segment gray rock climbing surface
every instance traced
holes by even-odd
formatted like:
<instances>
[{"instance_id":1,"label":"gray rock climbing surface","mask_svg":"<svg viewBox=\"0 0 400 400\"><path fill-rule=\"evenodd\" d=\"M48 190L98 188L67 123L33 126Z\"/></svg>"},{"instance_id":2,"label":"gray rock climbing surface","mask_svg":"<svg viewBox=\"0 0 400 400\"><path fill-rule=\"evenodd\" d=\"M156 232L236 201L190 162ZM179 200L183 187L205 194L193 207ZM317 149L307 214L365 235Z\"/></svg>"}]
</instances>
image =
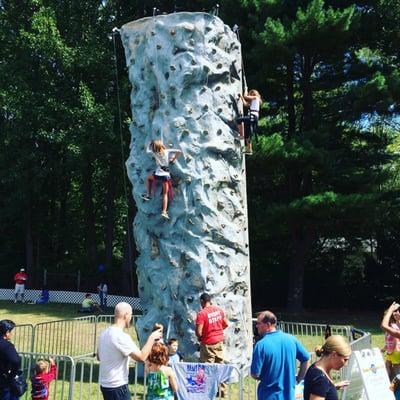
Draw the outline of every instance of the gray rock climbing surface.
<instances>
[{"instance_id":1,"label":"gray rock climbing surface","mask_svg":"<svg viewBox=\"0 0 400 400\"><path fill-rule=\"evenodd\" d=\"M127 166L138 211L134 223L135 241L140 254L137 261L140 299L142 299L143 313L137 324L140 340L145 340L155 322L159 322L169 329L169 336L180 339L180 349L187 358L193 358L198 344L194 332L195 316L200 307L199 295L206 290L213 298L213 303L224 309L230 321L230 325L226 332L226 360L241 366L248 364L251 356L252 340L249 256L247 224L245 166L236 125L238 95L241 91L241 49L234 33L217 17L204 13L176 13L133 21L123 26L120 31L125 50L130 81L132 85L131 100L132 113L131 134L131 150ZM139 197L145 192L145 178L155 170L155 160L144 151L149 142L160 138L167 147L180 149L183 154L171 168L173 183L173 198L169 206L170 221L161 218L161 186L157 186L156 193L148 203Z\"/></svg>"}]
</instances>

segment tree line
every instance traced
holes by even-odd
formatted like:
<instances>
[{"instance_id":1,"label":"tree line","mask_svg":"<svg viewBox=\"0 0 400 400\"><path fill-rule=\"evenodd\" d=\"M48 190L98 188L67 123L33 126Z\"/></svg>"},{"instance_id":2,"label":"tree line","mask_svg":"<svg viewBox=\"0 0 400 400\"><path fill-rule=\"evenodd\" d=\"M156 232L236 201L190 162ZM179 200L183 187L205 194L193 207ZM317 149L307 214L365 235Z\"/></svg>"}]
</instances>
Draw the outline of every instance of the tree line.
<instances>
[{"instance_id":1,"label":"tree line","mask_svg":"<svg viewBox=\"0 0 400 400\"><path fill-rule=\"evenodd\" d=\"M395 0L353 1L303 0L224 0L219 3L219 15L227 25L239 27L246 76L249 88L258 88L264 99L255 154L247 159L247 174L253 306L284 306L297 311L307 307L374 307L399 293L399 182L398 178L400 77L399 70L400 4ZM111 291L135 294L135 251L132 224L135 212L130 185L124 177L130 139L129 85L121 42L112 30L132 20L165 12L193 11L218 12L214 1L84 1L26 0L19 2L0 0L0 244L0 277L3 287L11 285L12 273L21 265L28 267L33 285L40 286L43 268L59 274L60 279L52 284L68 289L69 283L62 273L81 270L83 288L93 290L99 278L109 280Z\"/></svg>"}]
</instances>

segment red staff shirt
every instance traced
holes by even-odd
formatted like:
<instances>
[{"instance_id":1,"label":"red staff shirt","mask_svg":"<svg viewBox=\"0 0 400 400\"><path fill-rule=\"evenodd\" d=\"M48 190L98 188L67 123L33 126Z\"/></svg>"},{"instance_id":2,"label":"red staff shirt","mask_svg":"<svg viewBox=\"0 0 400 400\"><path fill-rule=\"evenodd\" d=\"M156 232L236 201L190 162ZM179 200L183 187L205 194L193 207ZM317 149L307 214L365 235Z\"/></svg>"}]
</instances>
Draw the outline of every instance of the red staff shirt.
<instances>
[{"instance_id":1,"label":"red staff shirt","mask_svg":"<svg viewBox=\"0 0 400 400\"><path fill-rule=\"evenodd\" d=\"M223 331L227 326L225 321L225 317L224 313L222 309L216 306L211 305L202 309L197 315L196 321L196 325L203 325L202 335L201 340L201 344L213 344L218 343L224 340L224 335Z\"/></svg>"}]
</instances>

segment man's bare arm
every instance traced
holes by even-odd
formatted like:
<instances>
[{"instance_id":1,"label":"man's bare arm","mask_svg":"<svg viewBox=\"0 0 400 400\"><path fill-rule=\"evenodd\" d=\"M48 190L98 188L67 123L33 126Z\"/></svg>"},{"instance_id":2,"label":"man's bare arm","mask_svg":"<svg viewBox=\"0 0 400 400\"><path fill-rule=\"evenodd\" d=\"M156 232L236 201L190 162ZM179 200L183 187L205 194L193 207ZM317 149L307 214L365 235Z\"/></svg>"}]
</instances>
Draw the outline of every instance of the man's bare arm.
<instances>
[{"instance_id":1,"label":"man's bare arm","mask_svg":"<svg viewBox=\"0 0 400 400\"><path fill-rule=\"evenodd\" d=\"M155 341L160 339L162 336L162 329L160 328L151 333L142 349L140 350L135 351L129 354L129 358L130 357L136 361L145 362L148 357L151 351L153 345Z\"/></svg>"},{"instance_id":2,"label":"man's bare arm","mask_svg":"<svg viewBox=\"0 0 400 400\"><path fill-rule=\"evenodd\" d=\"M198 339L201 340L202 336L203 328L203 324L197 324L195 329L195 333Z\"/></svg>"},{"instance_id":3,"label":"man's bare arm","mask_svg":"<svg viewBox=\"0 0 400 400\"><path fill-rule=\"evenodd\" d=\"M300 365L297 377L297 383L298 383L304 379L306 372L308 368L309 362L307 361L303 361L305 362L301 362Z\"/></svg>"}]
</instances>

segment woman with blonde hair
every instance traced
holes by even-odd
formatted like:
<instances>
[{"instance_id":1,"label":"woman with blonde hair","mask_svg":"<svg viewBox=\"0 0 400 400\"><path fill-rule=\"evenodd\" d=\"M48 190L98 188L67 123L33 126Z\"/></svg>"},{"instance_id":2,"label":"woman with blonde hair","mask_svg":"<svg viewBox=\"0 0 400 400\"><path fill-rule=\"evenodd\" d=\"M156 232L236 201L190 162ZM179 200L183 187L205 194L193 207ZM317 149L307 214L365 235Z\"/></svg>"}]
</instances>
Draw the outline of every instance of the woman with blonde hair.
<instances>
[{"instance_id":1,"label":"woman with blonde hair","mask_svg":"<svg viewBox=\"0 0 400 400\"><path fill-rule=\"evenodd\" d=\"M258 125L259 115L260 111L260 107L262 103L262 99L260 94L257 89L252 89L247 93L240 96L245 106L249 107L248 117L244 118L239 118L238 121L239 123L247 121L247 126L245 125L244 133L245 133L246 154L252 155L252 138L256 132Z\"/></svg>"},{"instance_id":2,"label":"woman with blonde hair","mask_svg":"<svg viewBox=\"0 0 400 400\"><path fill-rule=\"evenodd\" d=\"M338 335L334 335L327 338L324 344L315 349L316 355L320 357L318 361L311 365L306 374L304 381L304 400L338 400L337 389L341 389L349 384L349 381L344 381L334 384L330 376L330 372L333 370L340 370L349 360L351 353L351 347L344 337Z\"/></svg>"}]
</instances>

